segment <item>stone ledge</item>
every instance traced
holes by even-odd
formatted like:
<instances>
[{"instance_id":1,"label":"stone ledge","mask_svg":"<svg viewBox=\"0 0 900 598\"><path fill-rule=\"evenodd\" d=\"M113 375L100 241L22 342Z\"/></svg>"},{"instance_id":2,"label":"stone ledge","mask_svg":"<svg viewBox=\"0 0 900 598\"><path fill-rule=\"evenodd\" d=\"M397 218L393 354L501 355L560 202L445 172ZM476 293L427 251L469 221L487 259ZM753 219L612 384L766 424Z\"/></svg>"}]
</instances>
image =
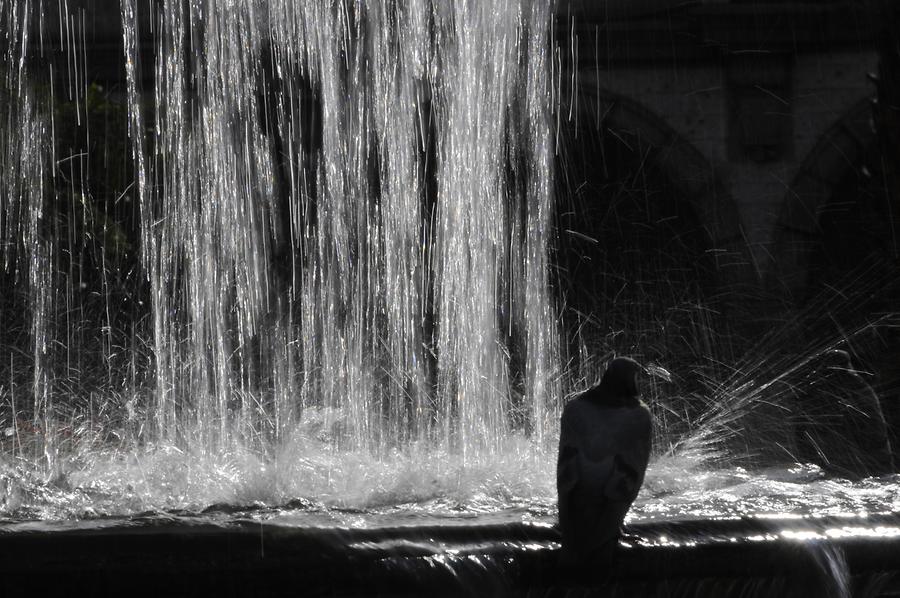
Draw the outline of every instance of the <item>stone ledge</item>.
<instances>
[{"instance_id":1,"label":"stone ledge","mask_svg":"<svg viewBox=\"0 0 900 598\"><path fill-rule=\"evenodd\" d=\"M557 568L559 536L553 527L520 523L485 525L452 524L372 529L299 528L245 519L216 521L201 517L162 517L61 524L59 531L45 524L0 527L0 596L82 595L253 596L283 595L288 587L297 595L340 596L543 596L572 586ZM889 595L900 590L900 514L869 517L773 520L755 519L645 523L630 526L628 541L619 544L610 578L595 583L600 595L717 595L764 591L774 595L823 595L834 581L825 570L845 562L855 588L873 590L868 595Z\"/></svg>"}]
</instances>

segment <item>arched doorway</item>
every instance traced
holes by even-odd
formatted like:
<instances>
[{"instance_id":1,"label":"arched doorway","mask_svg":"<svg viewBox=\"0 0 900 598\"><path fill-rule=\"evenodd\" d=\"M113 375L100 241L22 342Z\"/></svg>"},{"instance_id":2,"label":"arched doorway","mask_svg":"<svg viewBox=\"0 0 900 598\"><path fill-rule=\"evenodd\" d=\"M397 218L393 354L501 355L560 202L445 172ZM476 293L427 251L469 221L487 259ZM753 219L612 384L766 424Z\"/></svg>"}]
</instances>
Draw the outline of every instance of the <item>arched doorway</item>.
<instances>
[{"instance_id":1,"label":"arched doorway","mask_svg":"<svg viewBox=\"0 0 900 598\"><path fill-rule=\"evenodd\" d=\"M611 353L628 354L675 369L685 364L732 348L721 341L726 334L723 315L750 262L746 255L737 210L716 179L715 170L699 151L674 132L666 123L633 100L612 94L582 94L577 100L570 119L561 125L557 162L557 280L569 367L576 386L593 382Z\"/></svg>"},{"instance_id":2,"label":"arched doorway","mask_svg":"<svg viewBox=\"0 0 900 598\"><path fill-rule=\"evenodd\" d=\"M793 182L778 223L775 254L779 258L771 287L787 295L798 333L808 344L818 339L830 339L853 357L853 365L878 396L892 432L895 452L900 445L900 274L900 207L887 194L880 150L872 125L870 101L866 98L829 128L804 162Z\"/></svg>"},{"instance_id":3,"label":"arched doorway","mask_svg":"<svg viewBox=\"0 0 900 598\"><path fill-rule=\"evenodd\" d=\"M889 204L885 191L880 158L872 125L870 101L866 99L860 102L828 129L804 161L791 185L776 227L775 255L778 259L770 285L787 294L796 306L803 306L824 289L830 287L835 289L853 283L841 280L868 261L889 261L897 256L900 233L897 229L897 210Z\"/></svg>"}]
</instances>

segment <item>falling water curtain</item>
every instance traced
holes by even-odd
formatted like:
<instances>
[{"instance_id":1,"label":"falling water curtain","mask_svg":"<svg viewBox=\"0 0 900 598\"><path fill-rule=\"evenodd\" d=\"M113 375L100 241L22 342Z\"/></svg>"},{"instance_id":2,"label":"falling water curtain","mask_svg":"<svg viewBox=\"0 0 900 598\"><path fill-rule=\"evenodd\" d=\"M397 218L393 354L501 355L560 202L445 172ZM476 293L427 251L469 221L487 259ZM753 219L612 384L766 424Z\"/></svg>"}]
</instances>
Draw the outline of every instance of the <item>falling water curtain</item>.
<instances>
[{"instance_id":1,"label":"falling water curtain","mask_svg":"<svg viewBox=\"0 0 900 598\"><path fill-rule=\"evenodd\" d=\"M497 450L511 432L523 432L544 445L550 439L560 395L557 314L550 283L553 143L549 38L553 6L526 0L472 2L293 0L206 2L120 0L128 113L128 163L134 178L115 205L133 202L133 214L106 220L135 232L136 280L127 283L147 290L129 326L110 316L102 333L112 339L118 327L129 328L132 341L105 341L105 356L130 354L124 345L146 336L150 361L130 364L145 375L117 376L136 398L127 400L129 412L144 418L135 429L141 441L190 446L211 452L234 443L264 447L288 434L307 410L328 414L334 446L379 451L410 441L432 441L474 457ZM51 143L54 107L87 98L83 38L91 8L62 8L55 23L28 21L45 18L45 3L0 1L5 28L2 109L7 134L13 122L22 135L3 135L0 226L4 275L28 281L34 418L51 417L54 380L79 375L55 367L55 339L56 308L79 297L77 290L56 295L51 280L61 265L60 227L49 226L48 209L60 201L51 184L62 151ZM68 59L80 81L71 97L34 94L27 53L42 46L27 36L56 28L74 49ZM70 185L65 199L72 205L94 205L86 190ZM109 286L106 273L97 295Z\"/></svg>"}]
</instances>

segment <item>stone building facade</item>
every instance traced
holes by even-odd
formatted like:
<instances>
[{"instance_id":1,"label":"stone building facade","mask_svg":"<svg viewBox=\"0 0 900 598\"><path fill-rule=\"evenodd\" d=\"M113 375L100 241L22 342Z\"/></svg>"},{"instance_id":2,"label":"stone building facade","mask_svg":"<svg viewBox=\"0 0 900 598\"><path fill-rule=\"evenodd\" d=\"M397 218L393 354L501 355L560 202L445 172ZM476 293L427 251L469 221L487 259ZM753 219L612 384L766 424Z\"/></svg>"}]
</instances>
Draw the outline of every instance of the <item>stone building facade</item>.
<instances>
[{"instance_id":1,"label":"stone building facade","mask_svg":"<svg viewBox=\"0 0 900 598\"><path fill-rule=\"evenodd\" d=\"M604 116L603 128L640 132L671 178L685 188L688 200L709 235L712 247L742 252L749 267L730 276L800 302L810 293L812 260L825 241L819 218L834 204L853 200L839 195L848 177L856 177L860 187L879 175L877 163L870 162L876 138L871 122L872 74L876 71L875 24L865 5L859 2L709 2L683 3L649 0L645 2L570 2L560 5L556 34L561 48L557 60L563 80L575 85ZM896 237L883 239L885 245L896 249ZM562 126L577 127L576 118Z\"/></svg>"}]
</instances>

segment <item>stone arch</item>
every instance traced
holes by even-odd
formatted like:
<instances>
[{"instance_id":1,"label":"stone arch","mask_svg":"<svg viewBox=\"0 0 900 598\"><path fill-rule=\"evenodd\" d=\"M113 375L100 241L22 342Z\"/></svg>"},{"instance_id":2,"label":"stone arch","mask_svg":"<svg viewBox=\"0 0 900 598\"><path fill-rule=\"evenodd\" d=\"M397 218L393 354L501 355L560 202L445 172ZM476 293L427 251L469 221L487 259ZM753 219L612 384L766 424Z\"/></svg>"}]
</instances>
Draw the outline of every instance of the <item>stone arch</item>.
<instances>
[{"instance_id":1,"label":"stone arch","mask_svg":"<svg viewBox=\"0 0 900 598\"><path fill-rule=\"evenodd\" d=\"M776 260L773 277L769 285L785 293L796 301L802 301L807 289L812 255L822 242L821 215L834 195L835 191L850 170L860 167L868 150L877 142L871 123L871 104L868 98L859 102L827 129L818 142L804 160L791 184L776 225L774 249Z\"/></svg>"},{"instance_id":2,"label":"stone arch","mask_svg":"<svg viewBox=\"0 0 900 598\"><path fill-rule=\"evenodd\" d=\"M771 291L782 293L793 303L792 320L798 323L798 334L812 337L825 331L836 339L845 337L848 331L857 331L843 347L853 358L854 366L867 373L866 380L879 397L895 451L900 442L900 336L892 319L879 325L880 317L893 318L900 300L896 238L900 216L892 203L897 201L885 190L881 162L882 150L871 122L871 100L864 97L828 128L803 162L792 183L777 224L774 255L778 256L770 285Z\"/></svg>"},{"instance_id":3,"label":"stone arch","mask_svg":"<svg viewBox=\"0 0 900 598\"><path fill-rule=\"evenodd\" d=\"M632 355L640 359L674 364L709 350L710 334L733 333L742 319L730 317L743 308L747 289L758 283L741 229L737 207L706 157L664 120L634 100L611 92L579 92L571 111L564 102L559 112L557 190L557 245L553 263L559 295L564 349L575 379L591 379L597 359L612 352Z\"/></svg>"},{"instance_id":4,"label":"stone arch","mask_svg":"<svg viewBox=\"0 0 900 598\"><path fill-rule=\"evenodd\" d=\"M740 214L732 196L720 179L714 166L697 148L660 117L636 100L608 90L600 89L580 93L578 111L589 110L600 116L597 126L619 131L632 131L638 133L641 139L654 150L650 158L690 206L707 236L710 250L719 253L723 258L716 264L719 282L725 284L745 284L755 279L751 266L752 262L743 232Z\"/></svg>"}]
</instances>

